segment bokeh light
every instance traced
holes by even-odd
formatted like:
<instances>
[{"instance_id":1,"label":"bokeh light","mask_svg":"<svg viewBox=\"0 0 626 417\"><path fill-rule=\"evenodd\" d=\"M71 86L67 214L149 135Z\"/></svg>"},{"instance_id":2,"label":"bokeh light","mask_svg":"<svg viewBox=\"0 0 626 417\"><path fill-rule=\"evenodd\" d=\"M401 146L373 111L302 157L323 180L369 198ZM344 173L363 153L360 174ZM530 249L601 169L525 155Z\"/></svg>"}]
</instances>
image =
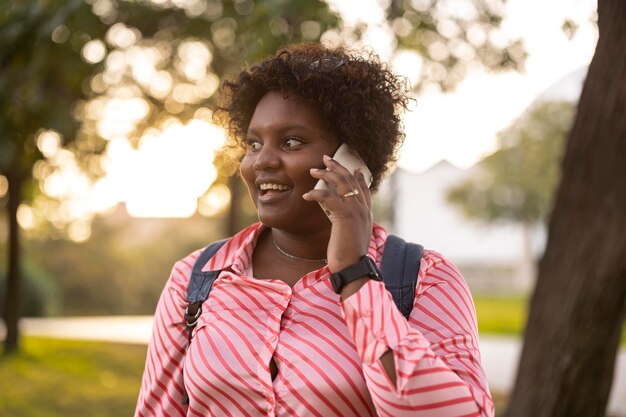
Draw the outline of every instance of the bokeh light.
<instances>
[{"instance_id":1,"label":"bokeh light","mask_svg":"<svg viewBox=\"0 0 626 417\"><path fill-rule=\"evenodd\" d=\"M136 149L125 139L117 138L110 142L102 163L108 175L100 180L94 186L93 208L102 210L119 202L125 202L129 215L139 217L187 217L193 215L197 209L198 198L204 194L218 176L212 163L215 150L221 146L224 140L224 131L201 119L194 119L185 125L175 119L171 119L162 130L150 129L142 136Z\"/></svg>"},{"instance_id":2,"label":"bokeh light","mask_svg":"<svg viewBox=\"0 0 626 417\"><path fill-rule=\"evenodd\" d=\"M104 44L101 40L96 39L88 42L83 46L82 51L82 55L85 60L90 63L94 64L99 62L103 60L106 54L106 48Z\"/></svg>"},{"instance_id":3,"label":"bokeh light","mask_svg":"<svg viewBox=\"0 0 626 417\"><path fill-rule=\"evenodd\" d=\"M7 178L5 176L1 175L0 176L0 198L4 197L7 193L9 188L9 182Z\"/></svg>"},{"instance_id":4,"label":"bokeh light","mask_svg":"<svg viewBox=\"0 0 626 417\"><path fill-rule=\"evenodd\" d=\"M36 142L38 148L46 158L51 158L59 149L61 145L61 139L60 135L56 132L52 130L45 130L40 133L37 138Z\"/></svg>"},{"instance_id":5,"label":"bokeh light","mask_svg":"<svg viewBox=\"0 0 626 417\"><path fill-rule=\"evenodd\" d=\"M224 212L227 208L231 200L231 193L228 187L223 184L216 184L204 195L198 199L198 211L203 215L207 217L211 217Z\"/></svg>"}]
</instances>

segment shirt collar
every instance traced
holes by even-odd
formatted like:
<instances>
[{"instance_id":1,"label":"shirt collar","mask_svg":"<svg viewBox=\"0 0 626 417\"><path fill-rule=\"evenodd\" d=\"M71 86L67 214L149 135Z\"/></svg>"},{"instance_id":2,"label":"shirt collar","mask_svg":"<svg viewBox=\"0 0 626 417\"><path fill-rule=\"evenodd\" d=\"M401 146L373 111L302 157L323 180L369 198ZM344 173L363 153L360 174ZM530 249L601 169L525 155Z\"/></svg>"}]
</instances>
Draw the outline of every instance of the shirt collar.
<instances>
[{"instance_id":1,"label":"shirt collar","mask_svg":"<svg viewBox=\"0 0 626 417\"><path fill-rule=\"evenodd\" d=\"M245 271L252 261L252 254L258 238L263 230L264 226L259 222L245 228L227 241L203 267L201 271L224 270L231 268L236 273L241 274ZM387 231L380 225L374 224L367 255L372 258L379 267L381 262L384 245L387 237Z\"/></svg>"}]
</instances>

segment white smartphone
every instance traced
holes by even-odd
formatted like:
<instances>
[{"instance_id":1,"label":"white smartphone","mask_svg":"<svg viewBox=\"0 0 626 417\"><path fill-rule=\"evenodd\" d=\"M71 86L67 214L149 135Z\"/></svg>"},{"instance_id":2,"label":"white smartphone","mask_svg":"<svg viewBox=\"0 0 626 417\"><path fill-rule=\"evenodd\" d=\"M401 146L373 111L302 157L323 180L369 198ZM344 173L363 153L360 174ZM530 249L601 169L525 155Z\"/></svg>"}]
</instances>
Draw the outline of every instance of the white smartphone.
<instances>
[{"instance_id":1,"label":"white smartphone","mask_svg":"<svg viewBox=\"0 0 626 417\"><path fill-rule=\"evenodd\" d=\"M345 143L342 143L332 158L346 168L354 175L358 169L363 173L368 187L371 186L372 180L372 175L369 169L359 155ZM314 188L317 189L328 189L326 182L320 179Z\"/></svg>"}]
</instances>

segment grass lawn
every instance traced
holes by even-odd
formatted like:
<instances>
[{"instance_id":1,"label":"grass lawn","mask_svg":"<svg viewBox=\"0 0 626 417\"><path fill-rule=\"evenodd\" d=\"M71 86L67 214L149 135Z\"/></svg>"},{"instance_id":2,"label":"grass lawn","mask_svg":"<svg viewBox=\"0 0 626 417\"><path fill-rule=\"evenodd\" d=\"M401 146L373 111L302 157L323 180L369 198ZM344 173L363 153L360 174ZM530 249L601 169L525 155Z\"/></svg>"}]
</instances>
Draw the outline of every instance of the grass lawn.
<instances>
[{"instance_id":1,"label":"grass lawn","mask_svg":"<svg viewBox=\"0 0 626 417\"><path fill-rule=\"evenodd\" d=\"M21 353L7 357L0 356L0 417L104 417L131 416L135 406L145 359L146 346L108 343L75 341L32 337L24 337ZM493 334L521 336L526 319L527 297L492 297L476 296L475 300L480 334ZM502 411L507 400L506 396L495 393L494 398ZM622 335L622 347L626 347L626 330Z\"/></svg>"},{"instance_id":2,"label":"grass lawn","mask_svg":"<svg viewBox=\"0 0 626 417\"><path fill-rule=\"evenodd\" d=\"M479 296L475 296L474 299L477 315L479 332L482 334L493 334L519 336L521 337L526 321L528 298L521 296L491 297Z\"/></svg>"},{"instance_id":3,"label":"grass lawn","mask_svg":"<svg viewBox=\"0 0 626 417\"><path fill-rule=\"evenodd\" d=\"M528 297L518 296L492 297L476 296L474 298L478 322L479 333L484 334L506 335L522 337L527 317ZM621 343L621 349L626 349L626 322L622 328Z\"/></svg>"},{"instance_id":4,"label":"grass lawn","mask_svg":"<svg viewBox=\"0 0 626 417\"><path fill-rule=\"evenodd\" d=\"M18 354L0 358L0 417L67 417L80 416L103 417L132 416L139 389L146 351L146 346L75 341L30 337L23 338L22 351Z\"/></svg>"}]
</instances>

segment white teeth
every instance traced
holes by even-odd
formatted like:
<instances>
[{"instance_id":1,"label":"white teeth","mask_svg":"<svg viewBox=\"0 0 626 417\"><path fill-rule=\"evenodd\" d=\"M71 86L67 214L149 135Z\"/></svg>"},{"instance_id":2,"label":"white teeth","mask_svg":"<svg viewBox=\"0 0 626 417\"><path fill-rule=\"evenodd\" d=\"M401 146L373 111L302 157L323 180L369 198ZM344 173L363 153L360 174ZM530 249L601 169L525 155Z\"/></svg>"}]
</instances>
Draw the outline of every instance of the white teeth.
<instances>
[{"instance_id":1,"label":"white teeth","mask_svg":"<svg viewBox=\"0 0 626 417\"><path fill-rule=\"evenodd\" d=\"M289 189L289 187L282 185L269 183L265 183L259 185L260 190L278 190L283 191Z\"/></svg>"}]
</instances>

